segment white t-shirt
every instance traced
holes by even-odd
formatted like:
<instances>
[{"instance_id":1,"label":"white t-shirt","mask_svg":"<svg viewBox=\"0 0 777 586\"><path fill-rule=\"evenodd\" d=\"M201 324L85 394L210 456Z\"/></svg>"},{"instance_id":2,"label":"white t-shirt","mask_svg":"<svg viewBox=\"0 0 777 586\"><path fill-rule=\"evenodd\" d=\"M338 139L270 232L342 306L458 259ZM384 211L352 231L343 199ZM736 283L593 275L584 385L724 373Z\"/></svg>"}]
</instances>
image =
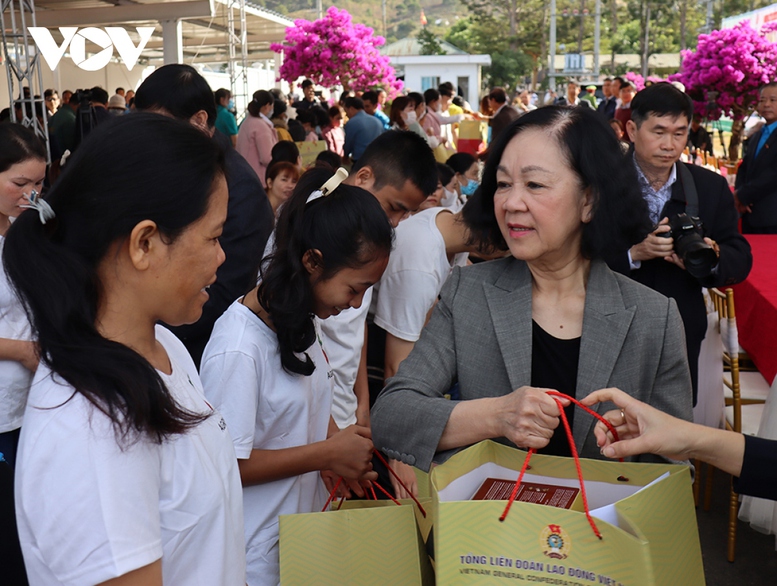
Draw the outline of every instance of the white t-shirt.
<instances>
[{"instance_id":1,"label":"white t-shirt","mask_svg":"<svg viewBox=\"0 0 777 586\"><path fill-rule=\"evenodd\" d=\"M349 308L336 315L323 320L315 317L333 374L333 400L331 414L340 429L356 423L356 413L358 402L354 390L363 348L367 316L373 297L373 287L366 289L360 308ZM273 253L275 248L275 230L268 239L264 253L264 258ZM260 276L257 283L262 282Z\"/></svg>"},{"instance_id":2,"label":"white t-shirt","mask_svg":"<svg viewBox=\"0 0 777 586\"><path fill-rule=\"evenodd\" d=\"M196 586L245 585L245 564L240 481L234 452L223 417L206 402L195 367L183 344L169 331L157 325L156 337L166 350L172 366L172 375L159 374L178 404L191 411L211 413L209 417L194 428L159 445L144 438L121 448L110 420L58 376L41 364L32 383L20 440L15 489L19 533L30 585L94 585L162 559L163 582L169 584Z\"/></svg>"},{"instance_id":3,"label":"white t-shirt","mask_svg":"<svg viewBox=\"0 0 777 586\"><path fill-rule=\"evenodd\" d=\"M380 281L374 323L397 338L411 342L417 342L427 317L452 269L447 257L445 242L436 224L437 214L450 212L443 208L430 208L414 215L398 224L395 233L395 248L390 255L387 267Z\"/></svg>"},{"instance_id":4,"label":"white t-shirt","mask_svg":"<svg viewBox=\"0 0 777 586\"><path fill-rule=\"evenodd\" d=\"M28 391L34 375L18 361L0 360L0 433L11 431L21 427ZM4 270L4 266L0 262L0 338L28 341L32 339L31 328L21 303L13 292ZM3 251L5 238L0 235L0 258Z\"/></svg>"},{"instance_id":5,"label":"white t-shirt","mask_svg":"<svg viewBox=\"0 0 777 586\"><path fill-rule=\"evenodd\" d=\"M366 322L373 295L373 288L371 287L365 291L360 308L348 308L339 314L323 320L316 318L333 373L334 388L332 414L335 421L341 429L356 423L357 398L354 391L354 387L359 369L365 334Z\"/></svg>"},{"instance_id":6,"label":"white t-shirt","mask_svg":"<svg viewBox=\"0 0 777 586\"><path fill-rule=\"evenodd\" d=\"M276 334L246 306L236 300L216 322L202 359L201 374L206 396L225 417L238 459L248 459L253 449L274 450L300 446L326 440L332 399L330 372L320 344L316 341L306 352L317 367L310 376L288 374L282 367ZM279 515L320 511L328 497L318 471L243 488L243 495L248 582L250 586L278 584L280 579L278 542L279 536Z\"/></svg>"}]
</instances>

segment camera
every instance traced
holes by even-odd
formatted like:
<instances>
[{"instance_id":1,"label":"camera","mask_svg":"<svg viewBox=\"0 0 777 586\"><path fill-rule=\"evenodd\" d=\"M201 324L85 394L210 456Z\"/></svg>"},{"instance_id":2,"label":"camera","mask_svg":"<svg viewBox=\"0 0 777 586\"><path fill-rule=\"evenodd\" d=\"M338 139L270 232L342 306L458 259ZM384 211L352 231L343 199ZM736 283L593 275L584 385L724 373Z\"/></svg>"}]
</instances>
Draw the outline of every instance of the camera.
<instances>
[{"instance_id":1,"label":"camera","mask_svg":"<svg viewBox=\"0 0 777 586\"><path fill-rule=\"evenodd\" d=\"M703 240L704 227L702 221L697 217L690 216L684 212L669 218L669 231L657 234L660 236L673 238L674 251L683 262L689 274L697 278L703 278L709 276L718 261L717 255L710 245Z\"/></svg>"}]
</instances>

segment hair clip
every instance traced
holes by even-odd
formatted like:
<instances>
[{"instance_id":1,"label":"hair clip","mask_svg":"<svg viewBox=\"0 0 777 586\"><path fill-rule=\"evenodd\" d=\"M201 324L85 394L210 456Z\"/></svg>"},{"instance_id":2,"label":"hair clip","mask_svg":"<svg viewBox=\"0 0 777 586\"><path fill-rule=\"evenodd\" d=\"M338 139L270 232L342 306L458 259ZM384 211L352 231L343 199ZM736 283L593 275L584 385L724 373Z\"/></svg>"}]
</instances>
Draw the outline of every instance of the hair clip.
<instances>
[{"instance_id":1,"label":"hair clip","mask_svg":"<svg viewBox=\"0 0 777 586\"><path fill-rule=\"evenodd\" d=\"M348 171L341 166L330 179L325 182L321 189L313 191L307 199L306 204L319 198L326 196L337 188L349 175Z\"/></svg>"},{"instance_id":2,"label":"hair clip","mask_svg":"<svg viewBox=\"0 0 777 586\"><path fill-rule=\"evenodd\" d=\"M60 159L60 167L64 167L68 158L69 158L71 154L71 150L65 150Z\"/></svg>"},{"instance_id":3,"label":"hair clip","mask_svg":"<svg viewBox=\"0 0 777 586\"><path fill-rule=\"evenodd\" d=\"M48 220L55 219L56 215L49 203L42 199L39 193L33 189L29 195L23 193L23 198L28 203L19 205L20 208L27 209L32 209L38 212L41 223L46 224Z\"/></svg>"}]
</instances>

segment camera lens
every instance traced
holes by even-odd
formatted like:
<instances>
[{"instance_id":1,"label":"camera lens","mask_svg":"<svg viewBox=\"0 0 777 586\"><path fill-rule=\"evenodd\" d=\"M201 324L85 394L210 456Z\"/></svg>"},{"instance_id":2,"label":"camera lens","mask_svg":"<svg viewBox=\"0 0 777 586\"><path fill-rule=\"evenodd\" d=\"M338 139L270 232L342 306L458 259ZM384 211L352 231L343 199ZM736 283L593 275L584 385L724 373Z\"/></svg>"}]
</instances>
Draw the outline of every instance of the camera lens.
<instances>
[{"instance_id":1,"label":"camera lens","mask_svg":"<svg viewBox=\"0 0 777 586\"><path fill-rule=\"evenodd\" d=\"M717 262L717 256L713 249L707 245L697 234L686 238L677 245L678 256L682 258L687 271L693 276L697 278L703 278L709 276Z\"/></svg>"}]
</instances>

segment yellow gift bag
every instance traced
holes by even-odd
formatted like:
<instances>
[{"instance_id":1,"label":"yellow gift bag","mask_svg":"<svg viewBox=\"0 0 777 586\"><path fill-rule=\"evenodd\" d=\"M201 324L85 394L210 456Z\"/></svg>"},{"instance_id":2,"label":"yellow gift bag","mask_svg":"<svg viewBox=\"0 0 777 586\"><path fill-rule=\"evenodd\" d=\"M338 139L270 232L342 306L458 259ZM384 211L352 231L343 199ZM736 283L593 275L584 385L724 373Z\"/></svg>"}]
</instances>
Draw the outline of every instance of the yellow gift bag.
<instances>
[{"instance_id":1,"label":"yellow gift bag","mask_svg":"<svg viewBox=\"0 0 777 586\"><path fill-rule=\"evenodd\" d=\"M437 583L447 586L482 584L530 584L631 586L700 585L705 584L689 469L685 466L588 460L573 458L538 455L487 441L466 449L432 471L431 478L434 555ZM533 487L525 501L471 500L491 492L501 498L499 479L518 479L519 469L523 487ZM540 492L552 490L554 495L573 492L579 487L585 511L537 503ZM571 432L562 410L562 422L572 443ZM579 505L579 500L568 497L565 501Z\"/></svg>"},{"instance_id":2,"label":"yellow gift bag","mask_svg":"<svg viewBox=\"0 0 777 586\"><path fill-rule=\"evenodd\" d=\"M337 585L430 586L434 584L434 573L423 541L431 529L431 517L428 513L431 499L426 497L415 500L366 500L342 501L331 510L319 513L287 515L280 516L280 573L282 586ZM330 496L331 501L337 486Z\"/></svg>"},{"instance_id":3,"label":"yellow gift bag","mask_svg":"<svg viewBox=\"0 0 777 586\"><path fill-rule=\"evenodd\" d=\"M341 509L318 513L280 516L280 573L282 586L337 585L383 585L387 586L406 585L434 585L434 577L416 517L418 509L412 500L401 500L399 506L388 500L367 501L346 501Z\"/></svg>"},{"instance_id":4,"label":"yellow gift bag","mask_svg":"<svg viewBox=\"0 0 777 586\"><path fill-rule=\"evenodd\" d=\"M316 158L319 154L327 149L326 143L323 139L316 141L311 141L295 142L299 150L303 169L306 169L315 165Z\"/></svg>"}]
</instances>

